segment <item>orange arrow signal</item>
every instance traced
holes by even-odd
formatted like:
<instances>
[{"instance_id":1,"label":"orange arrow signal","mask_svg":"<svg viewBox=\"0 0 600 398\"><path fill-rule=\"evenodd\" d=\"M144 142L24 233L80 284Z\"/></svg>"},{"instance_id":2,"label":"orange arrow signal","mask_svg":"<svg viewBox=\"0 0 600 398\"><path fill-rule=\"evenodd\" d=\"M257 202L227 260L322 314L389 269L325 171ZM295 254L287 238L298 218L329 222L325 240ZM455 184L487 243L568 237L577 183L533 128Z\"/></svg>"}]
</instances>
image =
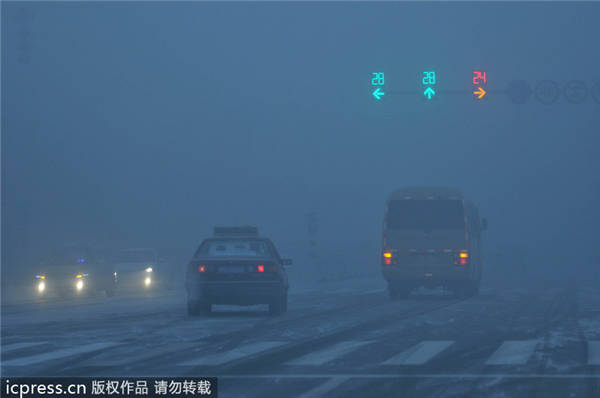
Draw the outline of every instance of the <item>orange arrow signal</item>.
<instances>
[{"instance_id":1,"label":"orange arrow signal","mask_svg":"<svg viewBox=\"0 0 600 398\"><path fill-rule=\"evenodd\" d=\"M478 87L478 90L477 90L472 93L478 96L478 99L482 99L486 93L486 92L482 87Z\"/></svg>"}]
</instances>

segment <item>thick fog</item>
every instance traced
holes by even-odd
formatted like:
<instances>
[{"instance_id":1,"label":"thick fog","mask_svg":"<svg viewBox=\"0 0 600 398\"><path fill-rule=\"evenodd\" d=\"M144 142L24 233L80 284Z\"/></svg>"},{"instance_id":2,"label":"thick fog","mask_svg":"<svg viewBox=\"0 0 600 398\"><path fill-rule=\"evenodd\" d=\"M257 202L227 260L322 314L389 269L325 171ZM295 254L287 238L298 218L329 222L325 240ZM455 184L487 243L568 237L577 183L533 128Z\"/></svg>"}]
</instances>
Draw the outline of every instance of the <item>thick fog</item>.
<instances>
[{"instance_id":1,"label":"thick fog","mask_svg":"<svg viewBox=\"0 0 600 398\"><path fill-rule=\"evenodd\" d=\"M319 228L316 238L324 254L323 267L340 266L326 247L335 247L337 252L362 250L360 262L376 271L384 202L389 191L407 185L441 185L459 188L480 207L480 213L490 221L485 243L489 251L520 248L541 270L565 275L595 269L599 264L597 228L600 222L599 105L589 96L583 104L570 104L562 97L553 105L543 105L532 96L525 104L513 104L503 91L514 80L526 80L532 87L545 78L563 85L572 80L599 82L598 3L478 3L201 3L102 3L2 4L2 272L37 263L47 250L70 242L113 248L142 246L181 250L189 256L214 225L256 224L302 267L302 243L307 241L306 213L317 212ZM488 71L488 100L478 104L470 95L443 95L443 90L471 90L471 72L478 68ZM424 70L436 70L440 95L431 103L392 91L420 90ZM371 72L385 72L388 95L378 103L371 95Z\"/></svg>"}]
</instances>

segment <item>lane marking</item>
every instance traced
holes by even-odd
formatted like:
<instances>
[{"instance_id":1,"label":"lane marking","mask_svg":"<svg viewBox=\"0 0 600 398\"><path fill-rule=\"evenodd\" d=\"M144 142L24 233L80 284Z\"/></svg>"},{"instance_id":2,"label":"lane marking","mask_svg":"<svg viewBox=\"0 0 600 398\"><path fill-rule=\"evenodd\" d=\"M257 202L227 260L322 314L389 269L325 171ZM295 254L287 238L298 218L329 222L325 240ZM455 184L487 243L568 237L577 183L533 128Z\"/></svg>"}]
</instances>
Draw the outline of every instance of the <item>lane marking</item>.
<instances>
[{"instance_id":1,"label":"lane marking","mask_svg":"<svg viewBox=\"0 0 600 398\"><path fill-rule=\"evenodd\" d=\"M600 341L596 340L597 341L588 341L588 359L587 363L590 365L600 365Z\"/></svg>"},{"instance_id":2,"label":"lane marking","mask_svg":"<svg viewBox=\"0 0 600 398\"><path fill-rule=\"evenodd\" d=\"M268 342L259 342L240 346L228 351L211 354L201 358L176 364L179 366L196 366L200 365L213 366L221 365L234 360L259 353L266 350L286 344L285 342L273 341Z\"/></svg>"},{"instance_id":3,"label":"lane marking","mask_svg":"<svg viewBox=\"0 0 600 398\"><path fill-rule=\"evenodd\" d=\"M13 351L18 350L23 348L27 348L45 344L48 342L30 342L28 343L16 343L12 344L4 345L0 347L0 352L3 354Z\"/></svg>"},{"instance_id":4,"label":"lane marking","mask_svg":"<svg viewBox=\"0 0 600 398\"><path fill-rule=\"evenodd\" d=\"M300 395L298 398L326 397L330 392L346 382L351 379L347 377L334 377L336 378L331 378L327 381L322 383L316 387Z\"/></svg>"},{"instance_id":5,"label":"lane marking","mask_svg":"<svg viewBox=\"0 0 600 398\"><path fill-rule=\"evenodd\" d=\"M525 365L533 353L538 341L536 340L517 340L515 341L505 341L492 355L485 363L487 365Z\"/></svg>"},{"instance_id":6,"label":"lane marking","mask_svg":"<svg viewBox=\"0 0 600 398\"><path fill-rule=\"evenodd\" d=\"M78 364L77 366L121 366L138 364L152 358L170 354L174 354L178 352L184 353L188 353L195 349L204 347L203 345L179 344L175 347L170 345L154 347L141 346L129 346L127 350L116 353L101 354L95 357Z\"/></svg>"},{"instance_id":7,"label":"lane marking","mask_svg":"<svg viewBox=\"0 0 600 398\"><path fill-rule=\"evenodd\" d=\"M41 354L14 359L2 362L2 366L26 366L57 359L100 350L117 345L121 343L95 343L52 351Z\"/></svg>"},{"instance_id":8,"label":"lane marking","mask_svg":"<svg viewBox=\"0 0 600 398\"><path fill-rule=\"evenodd\" d=\"M424 341L390 358L382 363L384 365L423 365L437 355L452 345L455 341L444 340L442 341Z\"/></svg>"},{"instance_id":9,"label":"lane marking","mask_svg":"<svg viewBox=\"0 0 600 398\"><path fill-rule=\"evenodd\" d=\"M371 341L346 341L337 343L327 348L310 353L293 360L284 363L284 365L318 366L333 361L333 360L349 353L367 344L373 343Z\"/></svg>"}]
</instances>

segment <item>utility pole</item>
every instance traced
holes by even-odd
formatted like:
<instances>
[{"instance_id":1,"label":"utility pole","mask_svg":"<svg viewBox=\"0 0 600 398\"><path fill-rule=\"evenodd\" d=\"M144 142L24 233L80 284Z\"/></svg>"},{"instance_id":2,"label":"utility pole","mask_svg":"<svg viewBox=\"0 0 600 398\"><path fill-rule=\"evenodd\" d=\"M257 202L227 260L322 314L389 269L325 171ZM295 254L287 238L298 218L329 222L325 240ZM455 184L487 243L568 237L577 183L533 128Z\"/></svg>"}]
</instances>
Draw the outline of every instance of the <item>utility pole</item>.
<instances>
[{"instance_id":1,"label":"utility pole","mask_svg":"<svg viewBox=\"0 0 600 398\"><path fill-rule=\"evenodd\" d=\"M318 231L318 214L315 212L310 212L305 215L305 221L307 229L308 239L308 255L311 261L314 272L318 269L319 258L318 253L318 248L316 239Z\"/></svg>"}]
</instances>

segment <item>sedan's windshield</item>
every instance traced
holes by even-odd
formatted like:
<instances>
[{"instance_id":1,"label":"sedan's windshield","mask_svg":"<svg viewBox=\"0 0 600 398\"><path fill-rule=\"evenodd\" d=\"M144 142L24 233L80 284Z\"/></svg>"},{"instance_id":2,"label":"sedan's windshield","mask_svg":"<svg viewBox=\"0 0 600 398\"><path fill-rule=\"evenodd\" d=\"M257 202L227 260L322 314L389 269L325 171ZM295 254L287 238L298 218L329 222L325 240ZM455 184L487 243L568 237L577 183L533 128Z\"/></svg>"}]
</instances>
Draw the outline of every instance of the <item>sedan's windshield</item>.
<instances>
[{"instance_id":1,"label":"sedan's windshield","mask_svg":"<svg viewBox=\"0 0 600 398\"><path fill-rule=\"evenodd\" d=\"M220 240L215 239L206 241L200 246L196 254L196 257L202 256L217 257L270 257L272 256L268 246L265 241L255 240L245 240L241 239L237 240L230 240L226 239Z\"/></svg>"}]
</instances>

